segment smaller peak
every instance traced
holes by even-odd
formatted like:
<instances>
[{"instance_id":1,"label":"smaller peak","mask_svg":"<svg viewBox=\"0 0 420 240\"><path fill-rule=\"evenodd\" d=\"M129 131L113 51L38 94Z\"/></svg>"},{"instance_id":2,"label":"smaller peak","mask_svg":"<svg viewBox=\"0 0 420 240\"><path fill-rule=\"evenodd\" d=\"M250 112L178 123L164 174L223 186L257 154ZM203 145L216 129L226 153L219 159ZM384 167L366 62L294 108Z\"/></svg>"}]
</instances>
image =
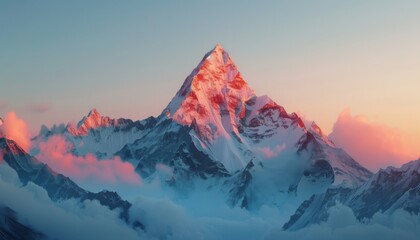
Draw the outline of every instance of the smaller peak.
<instances>
[{"instance_id":1,"label":"smaller peak","mask_svg":"<svg viewBox=\"0 0 420 240\"><path fill-rule=\"evenodd\" d=\"M107 127L111 125L117 125L118 121L114 119L112 119L106 116L102 116L96 109L97 108L93 108L88 114L88 115L83 117L78 123L75 127L74 124L69 124L64 128L73 135L77 136L83 135L87 135L91 129L94 129L103 127Z\"/></svg>"},{"instance_id":2,"label":"smaller peak","mask_svg":"<svg viewBox=\"0 0 420 240\"><path fill-rule=\"evenodd\" d=\"M87 116L88 117L93 116L91 115L96 116L101 114L96 110L98 109L94 108L92 108L94 109L90 110Z\"/></svg>"},{"instance_id":3,"label":"smaller peak","mask_svg":"<svg viewBox=\"0 0 420 240\"><path fill-rule=\"evenodd\" d=\"M47 127L47 126L43 124L40 129L38 136L45 135L51 130Z\"/></svg>"}]
</instances>

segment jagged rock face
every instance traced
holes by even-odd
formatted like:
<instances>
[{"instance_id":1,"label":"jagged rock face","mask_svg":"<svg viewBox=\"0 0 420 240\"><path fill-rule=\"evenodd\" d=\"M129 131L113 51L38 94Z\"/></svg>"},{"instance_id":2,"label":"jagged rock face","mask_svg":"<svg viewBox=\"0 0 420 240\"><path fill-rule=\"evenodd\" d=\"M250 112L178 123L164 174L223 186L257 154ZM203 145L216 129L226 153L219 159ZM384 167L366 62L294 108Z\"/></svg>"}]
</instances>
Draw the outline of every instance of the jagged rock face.
<instances>
[{"instance_id":1,"label":"jagged rock face","mask_svg":"<svg viewBox=\"0 0 420 240\"><path fill-rule=\"evenodd\" d=\"M70 123L65 126L54 126L50 129L45 126L42 127L40 133L33 140L33 148L31 152L32 154L36 154L40 143L46 141L53 135L61 135L74 146L72 153L76 155L85 155L89 153L93 154L100 159L111 158L122 148L127 144L132 143L137 139L146 134L157 122L156 118L150 117L141 121L133 121L129 119L125 119L121 118L117 119L112 119L106 116L102 116L95 108L77 124L77 127Z\"/></svg>"},{"instance_id":2,"label":"jagged rock face","mask_svg":"<svg viewBox=\"0 0 420 240\"><path fill-rule=\"evenodd\" d=\"M79 198L83 201L87 199L90 200L95 200L99 201L100 204L108 207L112 210L118 208L121 210L120 217L128 223L129 221L129 208L131 207L131 203L127 201L122 199L116 192L106 191L108 190L103 190L103 191L96 193L88 192Z\"/></svg>"},{"instance_id":3,"label":"jagged rock face","mask_svg":"<svg viewBox=\"0 0 420 240\"><path fill-rule=\"evenodd\" d=\"M220 177L227 176L228 172L220 162L214 161L196 147L193 141L193 136L189 135L193 128L186 126L182 126L168 119L163 121L145 136L137 140L132 144L125 146L122 150L117 153L122 159L135 159L138 164L136 169L144 179L152 175L156 170L156 165L163 164L173 168L174 178L172 181L177 180L189 181L194 177L198 177L202 179L206 179L212 177Z\"/></svg>"},{"instance_id":4,"label":"jagged rock face","mask_svg":"<svg viewBox=\"0 0 420 240\"><path fill-rule=\"evenodd\" d=\"M317 223L324 221L328 218L328 209L336 204L337 201L351 208L358 219L369 219L376 213L380 212L385 213L391 213L398 209L402 209L414 214L418 214L420 209L420 158L419 160L408 163L399 168L389 167L375 174L365 183L359 187L354 189L346 188L341 188L329 189L324 193L312 196L309 200L303 202L296 212L284 226L285 229L293 230L305 227L311 224Z\"/></svg>"},{"instance_id":5,"label":"jagged rock face","mask_svg":"<svg viewBox=\"0 0 420 240\"><path fill-rule=\"evenodd\" d=\"M249 208L250 197L249 186L252 180L252 171L255 166L253 162L254 161L250 161L245 169L232 177L231 179L227 180L225 184L228 188L229 195L228 202L231 206L239 206L242 208Z\"/></svg>"},{"instance_id":6,"label":"jagged rock face","mask_svg":"<svg viewBox=\"0 0 420 240\"><path fill-rule=\"evenodd\" d=\"M325 160L317 160L311 167L304 171L304 176L312 179L312 182L319 178L324 178L331 182L332 184L334 181L334 173L332 168L330 164Z\"/></svg>"},{"instance_id":7,"label":"jagged rock face","mask_svg":"<svg viewBox=\"0 0 420 240\"><path fill-rule=\"evenodd\" d=\"M148 118L143 121L133 121L129 119L120 118L118 119L112 119L107 116L103 116L94 108L81 120L79 122L76 128L73 124L69 123L66 128L67 132L74 136L87 136L91 132L96 132L102 129L107 128L112 128L114 132L123 131L128 131L134 128L139 129L137 130L142 130L149 127L153 125L157 121L152 117Z\"/></svg>"},{"instance_id":8,"label":"jagged rock face","mask_svg":"<svg viewBox=\"0 0 420 240\"><path fill-rule=\"evenodd\" d=\"M356 191L352 198L348 203L354 210L358 218L371 218L375 212L384 212L393 209L393 205L397 204L403 206L406 201L411 199L411 201L417 196L416 189L418 189L420 182L420 159L406 164L400 168L388 167L387 169L381 170L377 173L367 182ZM420 206L420 200L417 205L418 209ZM415 207L413 210L416 211Z\"/></svg>"},{"instance_id":9,"label":"jagged rock face","mask_svg":"<svg viewBox=\"0 0 420 240\"><path fill-rule=\"evenodd\" d=\"M420 185L417 185L417 186L410 189L403 194L387 211L392 212L399 209L402 209L410 213L418 215L420 212L420 203L419 205L420 199Z\"/></svg>"},{"instance_id":10,"label":"jagged rock face","mask_svg":"<svg viewBox=\"0 0 420 240\"><path fill-rule=\"evenodd\" d=\"M121 123L125 123L120 121L112 119L108 117L103 117L96 109L92 109L88 114L86 117L85 117L80 121L79 122L76 127L70 124L67 127L67 131L71 134L75 136L83 136L88 134L91 129L95 129L103 127L116 126Z\"/></svg>"}]
</instances>

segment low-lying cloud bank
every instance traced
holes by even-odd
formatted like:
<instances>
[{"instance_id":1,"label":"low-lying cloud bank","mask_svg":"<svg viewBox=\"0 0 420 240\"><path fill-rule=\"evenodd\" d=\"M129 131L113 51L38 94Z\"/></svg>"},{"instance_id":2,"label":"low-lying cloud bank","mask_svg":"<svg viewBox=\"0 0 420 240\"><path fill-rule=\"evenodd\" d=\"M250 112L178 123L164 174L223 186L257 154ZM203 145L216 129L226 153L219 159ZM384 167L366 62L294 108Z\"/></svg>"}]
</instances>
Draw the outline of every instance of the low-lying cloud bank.
<instances>
[{"instance_id":1,"label":"low-lying cloud bank","mask_svg":"<svg viewBox=\"0 0 420 240\"><path fill-rule=\"evenodd\" d=\"M0 165L0 187L1 191L0 198L0 204L8 207L17 212L19 219L24 223L34 229L44 234L51 239L56 239L71 240L78 239L82 240L95 239L139 239L138 233L119 219L117 211L112 211L105 207L100 205L98 201L86 201L82 204L75 200L69 200L57 203L51 201L46 191L40 187L30 182L26 186L22 186L15 171L4 163Z\"/></svg>"},{"instance_id":2,"label":"low-lying cloud bank","mask_svg":"<svg viewBox=\"0 0 420 240\"><path fill-rule=\"evenodd\" d=\"M140 197L134 204L130 212L133 219L143 220L146 232L144 236L148 238L167 239L207 239L211 240L222 239L306 239L314 240L337 239L345 240L363 239L379 239L384 240L399 239L416 240L420 231L420 219L418 215L413 215L401 210L397 211L391 215L378 213L370 220L366 220L366 223L360 223L355 217L351 209L339 203L329 210L330 216L326 222L319 224L315 224L307 228L296 231L282 231L283 218L276 208L265 207L257 213L250 213L245 210L220 207L212 205L211 199L202 203L203 208L213 208L219 213L214 216L197 215L191 214L185 205L180 205L168 199L155 199ZM220 208L224 208L223 213L219 212Z\"/></svg>"},{"instance_id":3,"label":"low-lying cloud bank","mask_svg":"<svg viewBox=\"0 0 420 240\"><path fill-rule=\"evenodd\" d=\"M124 223L118 216L118 211L112 211L102 206L96 201L85 201L81 203L75 200L69 200L57 203L51 201L45 190L31 183L22 187L16 173L4 162L0 167L0 204L11 208L18 213L19 219L32 228L47 235L50 239L169 239L173 240L204 239L337 239L379 239L383 240L392 239L416 239L420 233L420 219L418 215L412 215L403 211L398 211L391 215L385 214L377 214L369 221L363 224L357 221L351 209L342 205L338 204L330 210L330 216L327 222L316 225L294 232L283 231L281 227L286 219L276 208L264 206L257 212L251 213L245 210L236 208L230 208L220 202L208 197L198 203L194 198L175 201L168 197L139 195L130 210L130 222L138 221L142 223L145 230L138 227L134 228ZM155 192L163 190L155 186Z\"/></svg>"}]
</instances>

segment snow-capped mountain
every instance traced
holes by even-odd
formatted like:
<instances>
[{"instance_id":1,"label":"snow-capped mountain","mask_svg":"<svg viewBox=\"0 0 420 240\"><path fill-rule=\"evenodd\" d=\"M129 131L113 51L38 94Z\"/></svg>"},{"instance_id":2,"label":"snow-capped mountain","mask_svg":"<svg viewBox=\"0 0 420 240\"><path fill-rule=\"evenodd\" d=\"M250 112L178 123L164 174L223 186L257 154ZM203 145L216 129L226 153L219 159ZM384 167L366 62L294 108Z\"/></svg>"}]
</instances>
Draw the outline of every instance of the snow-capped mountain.
<instances>
[{"instance_id":1,"label":"snow-capped mountain","mask_svg":"<svg viewBox=\"0 0 420 240\"><path fill-rule=\"evenodd\" d=\"M69 178L52 170L48 165L43 163L34 157L25 152L15 141L2 137L0 140L0 154L1 158L0 164L8 164L11 168L15 170L21 182L25 185L30 181L45 189L52 200L57 201L73 198L80 199L81 202L86 199L93 200L93 199L98 200L101 204L110 208L110 209L121 208L121 216L124 220L128 220L128 210L131 205L129 202L122 200L120 196L116 193L105 190L97 193L90 192L80 187ZM4 159L5 163L1 163Z\"/></svg>"},{"instance_id":2,"label":"snow-capped mountain","mask_svg":"<svg viewBox=\"0 0 420 240\"><path fill-rule=\"evenodd\" d=\"M41 150L39 145L55 135L59 135L69 142L72 149L65 149L75 155L94 154L100 160L117 156L133 165L144 181L150 183L163 183L163 190L171 189L170 196L177 200L185 199L194 194L221 198L228 206L244 208L252 213L261 210L263 206L274 207L285 216L291 218L286 222L279 222L285 230L293 231L327 220L332 206L339 202L353 210L357 219L364 221L377 213L391 213L401 209L417 215L420 211L420 159L406 164L399 168L389 167L374 174L362 166L343 150L339 148L327 137L316 123L307 124L295 113L290 113L267 96L257 96L244 79L230 56L219 44L206 54L159 116L136 121L121 118L114 119L101 114L94 108L76 124L64 124L50 128L42 127L39 135L32 139L31 155L35 155ZM131 203L123 200L117 193L106 191L93 193L81 188L68 178L56 172L24 151L13 141L2 137L0 132L0 155L17 173L23 185L30 181L46 189L52 200L75 198L81 200L94 199L111 209L121 208L121 218L130 223L128 214ZM147 232L147 228L138 221L130 224L135 228L139 227Z\"/></svg>"},{"instance_id":3,"label":"snow-capped mountain","mask_svg":"<svg viewBox=\"0 0 420 240\"><path fill-rule=\"evenodd\" d=\"M178 92L158 118L157 130L153 130L133 144L126 145L120 155L134 163L138 162L137 169L146 177L153 173L156 164L164 164L172 166L171 162L179 156L177 152L181 145L178 136L185 135L188 140L185 144L191 146L203 155L200 159L190 151L183 150L184 155L188 155L195 163L201 163L206 159L220 164L217 176L225 176L225 169L229 175L223 186L227 186L230 202L248 206L269 203L279 204L290 194L304 198L326 189L332 184L336 186L357 187L368 179L372 173L361 166L342 150L338 148L326 137L314 122L308 129L296 113L287 113L285 109L266 96L257 96L244 80L237 67L226 51L219 44L214 49L207 53L199 64L186 79ZM194 171L190 166L184 165L188 172ZM261 185L265 186L266 192L262 194ZM175 179L180 180L180 176L175 175ZM164 122L171 127L164 127ZM183 129L182 135L178 129ZM152 151L153 157L149 156Z\"/></svg>"},{"instance_id":4,"label":"snow-capped mountain","mask_svg":"<svg viewBox=\"0 0 420 240\"><path fill-rule=\"evenodd\" d=\"M50 136L58 134L64 136L66 140L70 142L74 145L74 149L73 153L77 155L85 155L90 152L100 158L107 158L111 157L125 145L133 142L144 134L152 127L156 124L156 119L151 117L141 121L133 121L129 119L120 118L118 119L113 119L107 116L102 116L94 107L88 114L79 121L77 125L70 123L66 125L54 126L50 129L43 125L38 136L33 139L33 153L37 153L37 148L39 147L39 143L47 140Z\"/></svg>"},{"instance_id":5,"label":"snow-capped mountain","mask_svg":"<svg viewBox=\"0 0 420 240\"><path fill-rule=\"evenodd\" d=\"M404 164L401 168L389 167L380 170L369 179L366 183L355 189L345 188L328 189L325 193L314 195L308 200L303 202L296 212L284 226L285 229L294 230L305 227L311 224L325 221L328 217L328 209L339 202L351 208L358 219L369 219L376 213L392 213L398 209L402 209L411 213L418 214L420 211L420 159Z\"/></svg>"},{"instance_id":6,"label":"snow-capped mountain","mask_svg":"<svg viewBox=\"0 0 420 240\"><path fill-rule=\"evenodd\" d=\"M297 113L289 113L267 96L257 96L243 78L236 65L225 50L219 45L206 54L199 64L185 80L182 86L160 116L140 121L121 119L117 120L102 116L94 109L76 125L68 125L60 131L44 128L34 140L35 152L37 144L55 133L63 135L74 144L74 153L79 154L93 153L100 157L109 157L116 155L133 164L140 175L147 180L155 177L158 165L165 165L173 169L173 175L166 180L171 186L189 186L194 189L194 179L206 182L205 186L220 187L227 195L227 201L233 205L239 205L251 208L264 204L280 205L291 196L304 200L316 193L320 193L332 186L337 186L354 188L364 183L371 176L370 172L355 161L345 152L334 145L315 123L307 127ZM261 185L265 186L262 193Z\"/></svg>"}]
</instances>

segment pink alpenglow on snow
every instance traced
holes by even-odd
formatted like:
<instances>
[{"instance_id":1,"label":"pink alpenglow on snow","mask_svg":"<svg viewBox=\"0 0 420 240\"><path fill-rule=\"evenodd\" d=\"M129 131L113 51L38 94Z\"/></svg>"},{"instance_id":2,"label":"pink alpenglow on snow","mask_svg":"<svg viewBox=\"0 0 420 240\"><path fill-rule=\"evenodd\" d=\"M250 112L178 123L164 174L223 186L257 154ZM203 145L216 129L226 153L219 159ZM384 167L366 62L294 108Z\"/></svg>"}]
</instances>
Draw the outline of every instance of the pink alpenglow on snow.
<instances>
[{"instance_id":1,"label":"pink alpenglow on snow","mask_svg":"<svg viewBox=\"0 0 420 240\"><path fill-rule=\"evenodd\" d=\"M11 112L7 113L5 118L3 122L0 126L0 135L2 131L6 138L12 139L16 142L27 152L30 148L31 144L30 140L30 136L27 123L22 119L21 119L17 116L15 112Z\"/></svg>"},{"instance_id":2,"label":"pink alpenglow on snow","mask_svg":"<svg viewBox=\"0 0 420 240\"><path fill-rule=\"evenodd\" d=\"M408 140L410 137L398 130L379 123L373 122L362 116L352 116L349 110L344 110L339 116L333 128L332 132L329 136L334 142L338 146L343 148L363 165L374 171L386 167L390 165L394 166L398 166L411 160L414 160L420 157L420 146Z\"/></svg>"},{"instance_id":3,"label":"pink alpenglow on snow","mask_svg":"<svg viewBox=\"0 0 420 240\"><path fill-rule=\"evenodd\" d=\"M76 180L90 180L100 182L106 182L114 184L119 183L125 183L137 185L142 183L141 179L135 171L133 166L129 163L120 161L122 160L118 156L111 159L99 160L92 154L88 154L85 156L75 156L69 152L72 146L71 143L67 142L62 136L53 136L45 142L40 143L39 148L40 152L36 157L40 160L46 163L54 170Z\"/></svg>"},{"instance_id":4,"label":"pink alpenglow on snow","mask_svg":"<svg viewBox=\"0 0 420 240\"><path fill-rule=\"evenodd\" d=\"M242 76L233 60L219 43L211 51L207 53L199 64L185 80L182 86L163 112L167 117L182 125L191 125L194 129L195 138L206 153L212 156L216 159L220 159L227 170L233 172L245 167L252 158L242 147L251 148L247 143L249 139L245 139L242 133L244 124L257 128L262 120L266 126L259 128L263 131L269 131L272 122L283 118L296 120L303 133L304 125L296 114L289 114L267 96L256 96ZM280 154L284 148L263 143L257 154L263 158L273 158Z\"/></svg>"},{"instance_id":5,"label":"pink alpenglow on snow","mask_svg":"<svg viewBox=\"0 0 420 240\"><path fill-rule=\"evenodd\" d=\"M199 64L187 78L181 88L164 111L166 111L167 116L184 125L189 125L195 121L200 126L212 125L216 128L209 133L209 129L200 129L202 133L207 135L208 138L216 137L220 135L226 136L230 135L225 131L238 131L235 129L225 129L226 125L234 124L236 116L243 117L245 113L245 101L254 95L253 89L249 88L245 81L242 77L236 65L220 44L217 44L214 49L207 53ZM222 120L221 111L226 117ZM225 125L225 121L230 122Z\"/></svg>"},{"instance_id":6,"label":"pink alpenglow on snow","mask_svg":"<svg viewBox=\"0 0 420 240\"><path fill-rule=\"evenodd\" d=\"M72 123L67 126L68 130L72 135L77 136L87 135L89 131L89 130L94 129L101 127L107 127L111 125L117 125L116 121L111 119L108 117L103 117L94 107L89 113L86 117L84 117L75 127Z\"/></svg>"}]
</instances>

